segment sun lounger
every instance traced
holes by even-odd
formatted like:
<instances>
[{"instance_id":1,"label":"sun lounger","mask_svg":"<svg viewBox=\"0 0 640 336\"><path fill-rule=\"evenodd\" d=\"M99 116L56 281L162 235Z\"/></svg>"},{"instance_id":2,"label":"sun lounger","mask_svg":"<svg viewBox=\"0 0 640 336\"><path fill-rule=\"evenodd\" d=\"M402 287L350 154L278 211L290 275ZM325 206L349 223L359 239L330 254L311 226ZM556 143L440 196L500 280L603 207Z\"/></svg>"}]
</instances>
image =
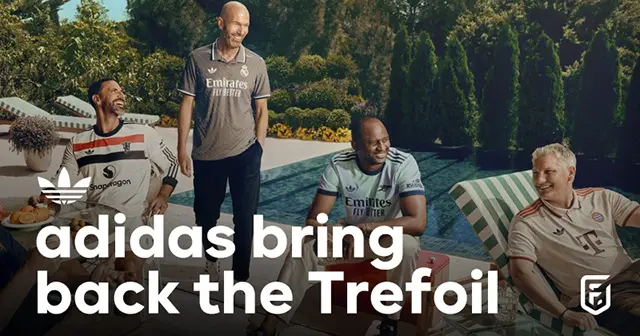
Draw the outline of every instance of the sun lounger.
<instances>
[{"instance_id":1,"label":"sun lounger","mask_svg":"<svg viewBox=\"0 0 640 336\"><path fill-rule=\"evenodd\" d=\"M4 98L0 98L0 109L6 111L19 117L32 116L38 116L45 117L55 122L58 131L67 132L79 132L92 128L96 123L96 119L94 118L73 117L71 116L53 115L22 99L17 97L6 97ZM6 121L2 123L11 123Z\"/></svg>"},{"instance_id":2,"label":"sun lounger","mask_svg":"<svg viewBox=\"0 0 640 336\"><path fill-rule=\"evenodd\" d=\"M514 215L538 198L537 194L531 181L532 173L529 169L528 171L514 173L474 180L459 182L450 189L449 193L471 225L475 233L482 242L483 246L513 289L519 294L519 301L522 309L532 317L548 327L564 335L581 335L585 333L577 328L570 327L541 308L536 306L523 294L518 291L509 273L509 260L506 254L510 222ZM557 296L558 292L552 282L548 280L540 268L535 265L535 271L549 293ZM611 334L601 327L596 334Z\"/></svg>"},{"instance_id":3,"label":"sun lounger","mask_svg":"<svg viewBox=\"0 0 640 336\"><path fill-rule=\"evenodd\" d=\"M95 118L96 114L95 110L91 104L79 98L72 95L57 97L54 102L56 105L66 109L71 112L81 117ZM155 125L160 120L159 116L153 115L129 113L125 113L121 118L125 121L135 123L151 125Z\"/></svg>"}]
</instances>

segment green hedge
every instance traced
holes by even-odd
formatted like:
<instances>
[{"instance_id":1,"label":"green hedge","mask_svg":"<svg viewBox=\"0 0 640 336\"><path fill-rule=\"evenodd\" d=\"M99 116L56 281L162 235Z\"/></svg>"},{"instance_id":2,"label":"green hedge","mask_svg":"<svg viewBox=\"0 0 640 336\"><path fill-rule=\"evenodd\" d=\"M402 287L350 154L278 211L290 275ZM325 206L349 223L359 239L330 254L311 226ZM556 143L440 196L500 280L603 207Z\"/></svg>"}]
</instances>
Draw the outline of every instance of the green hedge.
<instances>
[{"instance_id":1,"label":"green hedge","mask_svg":"<svg viewBox=\"0 0 640 336\"><path fill-rule=\"evenodd\" d=\"M282 122L290 126L294 130L300 127L305 128L318 128L325 126L335 130L339 128L348 128L351 120L350 114L344 110L340 109L331 110L324 108L306 109L302 109L298 107L290 107L282 114L273 113L272 116L270 112L270 124L278 122Z\"/></svg>"}]
</instances>

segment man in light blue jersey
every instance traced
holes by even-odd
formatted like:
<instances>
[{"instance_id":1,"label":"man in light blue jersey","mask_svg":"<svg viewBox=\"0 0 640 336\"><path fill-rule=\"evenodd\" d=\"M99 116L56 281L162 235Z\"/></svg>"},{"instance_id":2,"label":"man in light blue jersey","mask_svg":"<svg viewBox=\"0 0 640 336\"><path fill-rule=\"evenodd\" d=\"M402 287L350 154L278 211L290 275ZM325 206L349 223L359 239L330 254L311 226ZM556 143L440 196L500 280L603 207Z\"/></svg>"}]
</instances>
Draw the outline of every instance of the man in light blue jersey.
<instances>
[{"instance_id":1,"label":"man in light blue jersey","mask_svg":"<svg viewBox=\"0 0 640 336\"><path fill-rule=\"evenodd\" d=\"M419 250L419 237L425 232L427 219L425 192L417 163L412 155L391 147L388 133L384 125L376 117L366 117L352 121L352 150L335 155L327 165L321 177L319 186L304 225L319 227L323 225L316 220L319 213L329 214L337 198L338 194L342 194L346 213L345 221L347 225L354 225L361 229L365 236L379 226L403 227L403 258L397 268L387 271L387 279L403 289L416 269ZM301 258L293 258L290 254L285 261L278 280L288 285L292 291L291 309L286 313L278 316L268 315L257 328L249 328L248 335L265 336L275 335L280 320L286 323L290 321L301 302L309 285L308 272L316 270L321 264L354 262L352 251L345 257L330 261L316 256L315 238L306 240L303 246ZM397 325L400 315L400 311L386 318L379 326L380 336L397 336ZM368 244L365 239L365 259L374 259ZM385 246L383 235L380 245Z\"/></svg>"}]
</instances>

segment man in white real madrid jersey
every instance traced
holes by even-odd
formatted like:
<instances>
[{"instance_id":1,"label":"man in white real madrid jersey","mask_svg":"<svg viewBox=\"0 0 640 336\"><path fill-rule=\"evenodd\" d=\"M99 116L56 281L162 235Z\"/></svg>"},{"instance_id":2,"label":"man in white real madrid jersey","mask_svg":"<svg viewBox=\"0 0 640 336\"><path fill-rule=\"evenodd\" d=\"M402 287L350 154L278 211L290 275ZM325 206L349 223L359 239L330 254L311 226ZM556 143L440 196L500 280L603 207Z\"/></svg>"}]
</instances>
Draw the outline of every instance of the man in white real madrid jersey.
<instances>
[{"instance_id":1,"label":"man in white real madrid jersey","mask_svg":"<svg viewBox=\"0 0 640 336\"><path fill-rule=\"evenodd\" d=\"M92 84L88 90L88 100L96 110L97 122L93 128L73 136L64 153L60 167L51 181L56 181L63 168L67 171L72 185L82 178L91 177L91 183L87 191L87 201L96 202L110 206L125 214L127 218L125 223L126 253L124 258L116 260L116 269L126 271L126 281L139 280L143 260L131 252L129 242L132 231L143 223L143 214L163 214L167 208L169 198L177 183L176 177L178 169L177 159L153 128L146 125L125 123L119 118L125 111L125 94L117 82L111 79L103 79ZM151 203L147 205L147 197L149 190L152 169L163 173L162 187ZM125 296L126 302L131 303L135 296Z\"/></svg>"},{"instance_id":2,"label":"man in white real madrid jersey","mask_svg":"<svg viewBox=\"0 0 640 336\"><path fill-rule=\"evenodd\" d=\"M399 226L403 228L403 257L398 267L387 272L387 279L404 290L417 266L417 259L419 251L419 237L425 232L427 219L425 192L417 163L412 155L390 147L389 137L385 127L377 118L366 117L352 122L352 143L353 150L335 155L325 168L320 180L320 184L308 214L305 224L316 227L322 226L316 219L318 214L323 213L328 214L332 209L338 194L342 194L346 211L346 225L355 225L362 230L365 236L378 226ZM362 260L355 259L352 252L344 259L328 261L318 258L314 247L315 239L308 239L303 246L301 258L293 258L290 254L285 261L278 280L288 285L292 291L291 309L286 313L278 316L268 315L258 328L249 328L249 335L271 336L275 334L280 318L285 324L289 322L301 302L308 287L308 272L316 270L320 264L353 262ZM400 316L400 311L384 320L379 327L381 336L397 335L397 322ZM365 239L364 259L376 259ZM383 237L380 245L388 247L389 243Z\"/></svg>"}]
</instances>

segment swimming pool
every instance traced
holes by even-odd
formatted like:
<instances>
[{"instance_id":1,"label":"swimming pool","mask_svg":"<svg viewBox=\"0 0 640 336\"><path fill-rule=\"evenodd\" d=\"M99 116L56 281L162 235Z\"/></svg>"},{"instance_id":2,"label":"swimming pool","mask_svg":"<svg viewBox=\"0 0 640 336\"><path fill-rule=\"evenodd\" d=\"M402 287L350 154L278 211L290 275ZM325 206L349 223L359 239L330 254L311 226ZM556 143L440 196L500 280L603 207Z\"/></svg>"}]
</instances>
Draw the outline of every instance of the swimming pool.
<instances>
[{"instance_id":1,"label":"swimming pool","mask_svg":"<svg viewBox=\"0 0 640 336\"><path fill-rule=\"evenodd\" d=\"M490 260L481 243L472 230L468 222L447 192L458 181L498 175L520 170L529 169L528 157L522 162L514 164L512 160L507 163L488 155L472 154L458 150L443 149L435 151L409 151L415 158L420 168L423 183L426 189L428 212L427 230L421 238L421 247L427 250L479 260ZM290 225L302 225L319 183L319 179L327 162L335 153L326 155L275 168L262 172L262 178L259 209L258 213L264 215L265 220ZM619 228L622 241L632 257L640 257L640 230L633 228ZM590 186L584 178L575 182L575 188L600 185L617 190L633 200L640 201L640 193L632 193L612 185L594 184ZM171 196L169 202L192 207L194 195L192 190ZM346 214L340 199L329 215L329 221L335 221ZM231 199L228 194L220 211L227 213L232 213ZM579 162L578 176L591 177L587 173L582 175ZM601 180L591 178L593 184Z\"/></svg>"}]
</instances>

